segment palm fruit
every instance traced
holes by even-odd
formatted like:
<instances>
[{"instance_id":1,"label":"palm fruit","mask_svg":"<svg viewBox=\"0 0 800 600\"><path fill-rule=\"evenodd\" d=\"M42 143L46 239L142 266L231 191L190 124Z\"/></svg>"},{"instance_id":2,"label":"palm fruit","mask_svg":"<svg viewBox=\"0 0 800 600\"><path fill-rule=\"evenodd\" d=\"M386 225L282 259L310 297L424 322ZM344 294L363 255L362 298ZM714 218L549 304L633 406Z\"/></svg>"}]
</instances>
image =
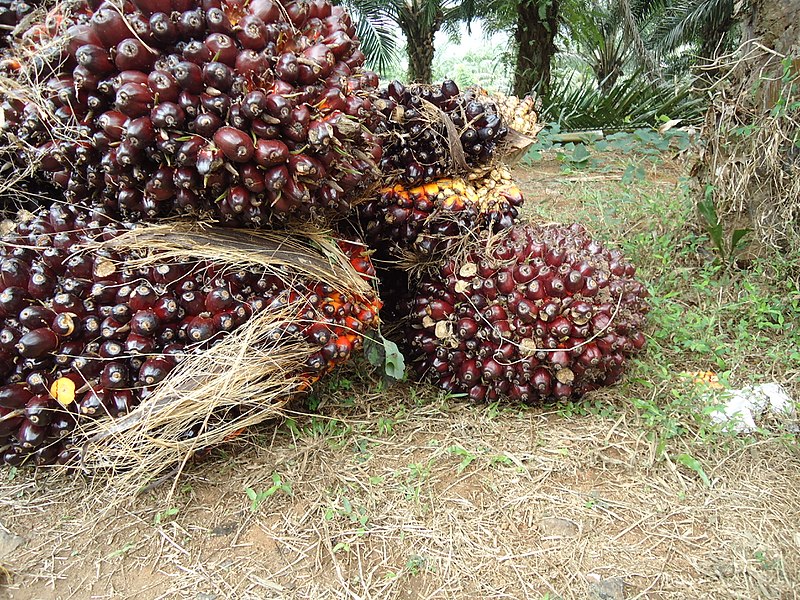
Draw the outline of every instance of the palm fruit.
<instances>
[{"instance_id":1,"label":"palm fruit","mask_svg":"<svg viewBox=\"0 0 800 600\"><path fill-rule=\"evenodd\" d=\"M12 31L21 23L23 19L34 11L42 2L34 0L0 0L0 46L5 47L8 43L8 38Z\"/></svg>"},{"instance_id":2,"label":"palm fruit","mask_svg":"<svg viewBox=\"0 0 800 600\"><path fill-rule=\"evenodd\" d=\"M310 383L345 360L360 346L365 329L376 326L380 301L372 292L359 297L288 268L278 271L205 260L181 261L167 258L134 268L130 262L149 254L147 250L124 250L105 245L88 252L87 243L112 241L135 227L113 221L99 211L87 212L56 204L30 220L17 223L14 230L0 239L0 446L3 461L14 466L23 462L47 463L70 460L80 442L76 433L86 420L123 415L145 400L179 363L200 354L264 311L288 310L297 316L275 334L278 342L306 341L309 350L301 374ZM338 245L355 270L368 280L375 276L364 246L355 241L339 240Z\"/></svg>"},{"instance_id":3,"label":"palm fruit","mask_svg":"<svg viewBox=\"0 0 800 600\"><path fill-rule=\"evenodd\" d=\"M535 137L543 126L538 120L537 111L542 103L533 96L528 95L521 99L516 96L507 96L499 92L494 92L488 95L495 102L498 111L509 128L529 137Z\"/></svg>"},{"instance_id":4,"label":"palm fruit","mask_svg":"<svg viewBox=\"0 0 800 600\"><path fill-rule=\"evenodd\" d=\"M486 236L458 257L450 259L443 267L424 276L403 311L408 315L405 331L410 357L419 371L447 391L465 393L474 401L493 401L501 397L524 401L575 397L619 380L627 359L641 350L646 342L642 330L647 309L645 287L634 279L635 270L619 250L606 248L592 238L581 225L568 226L518 225L495 236Z\"/></svg>"},{"instance_id":5,"label":"palm fruit","mask_svg":"<svg viewBox=\"0 0 800 600\"><path fill-rule=\"evenodd\" d=\"M391 182L413 185L460 173L469 169L489 164L495 156L498 145L504 138L508 131L493 102L479 98L473 89L461 92L453 80L445 80L438 86L417 85L405 86L396 80L381 90L379 107L386 121L386 137L383 155L380 164L385 177Z\"/></svg>"},{"instance_id":6,"label":"palm fruit","mask_svg":"<svg viewBox=\"0 0 800 600\"><path fill-rule=\"evenodd\" d=\"M512 226L518 216L518 208L523 204L523 195L512 181L509 169L501 166L479 176L471 177L471 182L461 178L441 179L423 185L407 188L400 184L382 189L377 197L358 206L359 221L367 242L383 258L409 251L421 257L429 257L436 253L440 253L472 232L487 229L495 232Z\"/></svg>"},{"instance_id":7,"label":"palm fruit","mask_svg":"<svg viewBox=\"0 0 800 600\"><path fill-rule=\"evenodd\" d=\"M118 4L80 0L66 14L61 6L20 38L16 54L34 57L29 61L9 58L3 65L20 82L18 93L7 92L2 105L6 130L34 152L29 156L74 203L105 207L129 220L150 220L183 213L213 218L230 225L264 226L297 215L347 212L350 196L370 186L377 177L382 144L374 132L381 118L373 104L378 75L363 69L364 60L349 14L325 0L294 0L289 2L222 0L151 2L140 0ZM31 93L27 81L35 81L35 93Z\"/></svg>"}]
</instances>

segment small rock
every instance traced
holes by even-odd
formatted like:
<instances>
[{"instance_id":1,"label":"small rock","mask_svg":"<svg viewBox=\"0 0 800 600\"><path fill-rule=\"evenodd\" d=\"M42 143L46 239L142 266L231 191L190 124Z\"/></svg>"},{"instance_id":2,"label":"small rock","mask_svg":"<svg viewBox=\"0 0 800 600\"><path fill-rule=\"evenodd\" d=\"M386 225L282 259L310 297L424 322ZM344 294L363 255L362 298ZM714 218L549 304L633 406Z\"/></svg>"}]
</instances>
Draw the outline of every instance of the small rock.
<instances>
[{"instance_id":1,"label":"small rock","mask_svg":"<svg viewBox=\"0 0 800 600\"><path fill-rule=\"evenodd\" d=\"M196 596L196 600L216 600L220 597L217 594L213 593L207 593L201 592Z\"/></svg>"},{"instance_id":2,"label":"small rock","mask_svg":"<svg viewBox=\"0 0 800 600\"><path fill-rule=\"evenodd\" d=\"M18 548L26 542L25 538L15 535L0 528L0 559L4 558L10 555Z\"/></svg>"},{"instance_id":3,"label":"small rock","mask_svg":"<svg viewBox=\"0 0 800 600\"><path fill-rule=\"evenodd\" d=\"M562 537L573 538L579 536L579 526L573 521L566 519L554 517L548 517L542 519L539 523L539 529L544 537Z\"/></svg>"},{"instance_id":4,"label":"small rock","mask_svg":"<svg viewBox=\"0 0 800 600\"><path fill-rule=\"evenodd\" d=\"M603 579L597 574L589 574L586 578L589 583L590 593L591 600L625 600L625 584L623 579L619 577L615 577Z\"/></svg>"},{"instance_id":5,"label":"small rock","mask_svg":"<svg viewBox=\"0 0 800 600\"><path fill-rule=\"evenodd\" d=\"M222 536L226 536L234 533L238 528L238 523L234 522L229 522L218 525L211 530L211 535L215 537Z\"/></svg>"}]
</instances>

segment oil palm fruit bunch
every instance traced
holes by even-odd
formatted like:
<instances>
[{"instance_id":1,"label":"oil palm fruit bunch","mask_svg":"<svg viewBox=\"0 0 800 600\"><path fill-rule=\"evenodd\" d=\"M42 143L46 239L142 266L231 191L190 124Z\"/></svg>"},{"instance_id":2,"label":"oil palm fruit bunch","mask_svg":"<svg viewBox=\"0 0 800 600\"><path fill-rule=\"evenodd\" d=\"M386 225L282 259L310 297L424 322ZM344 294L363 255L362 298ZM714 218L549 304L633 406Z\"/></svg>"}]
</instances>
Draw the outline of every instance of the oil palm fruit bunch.
<instances>
[{"instance_id":1,"label":"oil palm fruit bunch","mask_svg":"<svg viewBox=\"0 0 800 600\"><path fill-rule=\"evenodd\" d=\"M363 69L364 60L349 14L325 0L170 0L129 0L118 4L93 1L78 1L68 13L48 16L47 23L24 35L28 54L37 47L51 49L45 60L16 66L20 82L38 79L37 102L8 94L2 106L7 126L26 146L36 148L35 159L72 202L106 206L127 220L154 219L177 214L201 214L231 225L263 226L295 214L346 212L349 195L372 184L381 155L381 142L373 132L381 117L372 104L378 76Z\"/></svg>"},{"instance_id":2,"label":"oil palm fruit bunch","mask_svg":"<svg viewBox=\"0 0 800 600\"><path fill-rule=\"evenodd\" d=\"M512 226L518 215L518 209L523 202L523 196L511 179L507 168L500 166L470 181L460 178L445 178L413 187L405 187L400 184L382 189L377 197L358 206L359 221L367 242L381 257L396 256L408 251L425 258L442 252L465 236L477 230L497 231Z\"/></svg>"},{"instance_id":3,"label":"oil palm fruit bunch","mask_svg":"<svg viewBox=\"0 0 800 600\"><path fill-rule=\"evenodd\" d=\"M493 401L501 396L523 401L576 397L619 380L628 357L640 351L646 342L642 330L647 309L645 288L634 279L635 270L618 249L609 250L592 238L582 226L546 226L518 225L495 236L486 237L421 280L407 307L406 342L417 369L447 391L467 393L473 401Z\"/></svg>"},{"instance_id":4,"label":"oil palm fruit bunch","mask_svg":"<svg viewBox=\"0 0 800 600\"><path fill-rule=\"evenodd\" d=\"M530 137L535 137L543 126L539 122L537 112L540 103L533 95L528 95L521 99L516 96L507 96L499 92L494 92L490 96L496 104L499 113L508 127L520 133Z\"/></svg>"},{"instance_id":5,"label":"oil palm fruit bunch","mask_svg":"<svg viewBox=\"0 0 800 600\"><path fill-rule=\"evenodd\" d=\"M376 325L380 302L373 293L358 298L300 272L239 268L233 263L203 260L156 260L135 268L128 266L148 250L124 250L106 245L86 249L94 242L110 242L135 226L117 223L99 212L82 212L70 206L55 205L30 220L17 223L14 231L0 239L0 460L7 464L64 462L70 459L82 421L124 415L153 393L177 365L225 339L252 318L266 311L285 311L296 316L274 332L275 343L303 342L309 346L300 372L310 383L347 358L359 346L365 329ZM375 274L361 244L341 240L340 247L358 273L369 279Z\"/></svg>"},{"instance_id":6,"label":"oil palm fruit bunch","mask_svg":"<svg viewBox=\"0 0 800 600\"><path fill-rule=\"evenodd\" d=\"M472 168L490 163L495 156L498 145L509 132L493 102L478 97L474 90L460 91L453 80L445 80L439 85L405 85L395 80L380 91L379 107L386 121L386 135L383 157L380 163L382 171L391 180L409 185L427 182Z\"/></svg>"}]
</instances>

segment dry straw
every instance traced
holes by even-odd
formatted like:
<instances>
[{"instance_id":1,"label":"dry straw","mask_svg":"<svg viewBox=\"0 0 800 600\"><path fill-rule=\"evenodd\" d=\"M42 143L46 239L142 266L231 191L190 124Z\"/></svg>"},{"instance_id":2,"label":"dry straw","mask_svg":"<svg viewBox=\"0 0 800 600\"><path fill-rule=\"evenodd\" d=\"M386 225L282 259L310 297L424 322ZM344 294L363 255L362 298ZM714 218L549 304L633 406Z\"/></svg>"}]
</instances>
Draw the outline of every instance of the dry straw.
<instances>
[{"instance_id":1,"label":"dry straw","mask_svg":"<svg viewBox=\"0 0 800 600\"><path fill-rule=\"evenodd\" d=\"M371 298L374 290L355 270L333 240L323 232L309 229L291 235L233 230L210 230L197 223L146 226L96 246L109 246L140 257L125 263L127 268L167 262L209 261L218 269L260 269L266 274L278 275L297 293L298 301L262 312L221 342L200 354L187 356L139 407L120 419L102 418L83 425L76 437L80 441L80 467L89 472L106 471L114 475L107 481L118 498L124 498L171 477L176 481L188 460L199 450L222 443L245 428L280 416L287 402L310 387L313 379L301 369L307 358L316 350L300 339L284 335L289 323L299 324L296 317L312 292L306 282L325 283L351 298Z\"/></svg>"}]
</instances>

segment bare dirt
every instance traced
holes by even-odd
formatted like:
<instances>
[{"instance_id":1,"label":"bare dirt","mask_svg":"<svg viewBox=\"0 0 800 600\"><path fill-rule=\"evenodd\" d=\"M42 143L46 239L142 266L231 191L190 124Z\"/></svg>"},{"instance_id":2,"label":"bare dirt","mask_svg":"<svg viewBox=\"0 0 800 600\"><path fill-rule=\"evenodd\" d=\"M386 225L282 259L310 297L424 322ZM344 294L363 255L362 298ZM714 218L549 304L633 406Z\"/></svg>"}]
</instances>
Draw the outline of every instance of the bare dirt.
<instances>
[{"instance_id":1,"label":"bare dirt","mask_svg":"<svg viewBox=\"0 0 800 600\"><path fill-rule=\"evenodd\" d=\"M377 381L341 382L324 393L317 414L296 414L290 422L265 424L245 437L194 460L174 487L162 486L108 510L114 480L2 472L0 524L23 541L15 550L10 535L0 535L0 563L8 570L9 583L0 588L0 599L185 599L202 600L287 598L416 599L439 598L586 599L771 598L785 600L800 597L800 454L794 441L778 436L693 446L692 452L703 463L710 482L666 456L617 387L594 395L591 404L614 410L578 411L558 407L472 406L423 386L397 385L379 392ZM558 202L570 214L568 187L559 182L559 164L542 163L516 172L530 202ZM681 170L662 167L664 185L673 185ZM627 393L652 393L632 385Z\"/></svg>"}]
</instances>

